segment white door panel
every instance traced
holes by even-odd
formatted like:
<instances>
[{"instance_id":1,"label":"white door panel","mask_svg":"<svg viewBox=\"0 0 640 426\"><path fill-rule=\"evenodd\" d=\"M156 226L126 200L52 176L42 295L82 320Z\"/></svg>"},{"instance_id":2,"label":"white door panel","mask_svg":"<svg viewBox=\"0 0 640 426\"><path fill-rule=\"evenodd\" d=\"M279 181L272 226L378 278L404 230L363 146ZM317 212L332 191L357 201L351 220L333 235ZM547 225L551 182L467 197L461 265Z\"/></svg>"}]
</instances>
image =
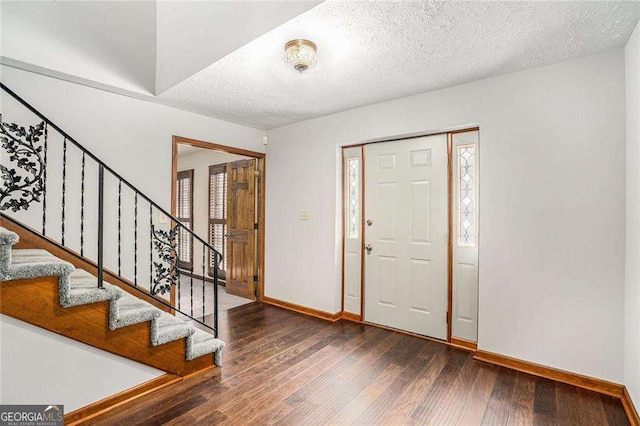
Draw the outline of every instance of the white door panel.
<instances>
[{"instance_id":1,"label":"white door panel","mask_svg":"<svg viewBox=\"0 0 640 426\"><path fill-rule=\"evenodd\" d=\"M371 226L365 226L365 245L371 245L371 253L365 252L365 320L371 322L445 340L447 332L446 321L448 276L447 255L448 202L447 181L447 138L445 134L427 137L366 145L365 153L365 220L372 220Z\"/></svg>"}]
</instances>

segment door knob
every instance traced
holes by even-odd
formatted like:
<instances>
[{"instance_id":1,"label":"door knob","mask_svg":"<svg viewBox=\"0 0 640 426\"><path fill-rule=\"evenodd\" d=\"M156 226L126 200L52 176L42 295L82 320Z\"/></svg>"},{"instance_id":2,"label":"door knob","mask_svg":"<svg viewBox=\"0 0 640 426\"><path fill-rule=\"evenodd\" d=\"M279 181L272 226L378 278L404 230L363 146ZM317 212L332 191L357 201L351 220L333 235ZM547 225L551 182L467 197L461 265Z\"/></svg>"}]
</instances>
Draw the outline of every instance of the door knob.
<instances>
[{"instance_id":1,"label":"door knob","mask_svg":"<svg viewBox=\"0 0 640 426\"><path fill-rule=\"evenodd\" d=\"M373 222L371 219L368 219L366 222L368 226L372 226Z\"/></svg>"},{"instance_id":2,"label":"door knob","mask_svg":"<svg viewBox=\"0 0 640 426\"><path fill-rule=\"evenodd\" d=\"M368 256L370 254L373 248L371 244L368 244L364 247L367 252Z\"/></svg>"},{"instance_id":3,"label":"door knob","mask_svg":"<svg viewBox=\"0 0 640 426\"><path fill-rule=\"evenodd\" d=\"M229 233L225 233L224 236L226 238L230 237L230 234Z\"/></svg>"}]
</instances>

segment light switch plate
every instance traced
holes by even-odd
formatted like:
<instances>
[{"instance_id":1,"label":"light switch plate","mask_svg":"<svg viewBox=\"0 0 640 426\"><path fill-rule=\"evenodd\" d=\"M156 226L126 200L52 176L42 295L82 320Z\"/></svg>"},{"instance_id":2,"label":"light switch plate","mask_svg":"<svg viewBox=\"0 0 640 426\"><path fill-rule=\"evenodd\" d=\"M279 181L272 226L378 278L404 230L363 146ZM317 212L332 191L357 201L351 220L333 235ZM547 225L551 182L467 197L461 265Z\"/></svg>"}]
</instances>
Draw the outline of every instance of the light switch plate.
<instances>
[{"instance_id":1,"label":"light switch plate","mask_svg":"<svg viewBox=\"0 0 640 426\"><path fill-rule=\"evenodd\" d=\"M169 217L162 213L159 213L158 216L158 223L161 224L165 224L169 223Z\"/></svg>"},{"instance_id":2,"label":"light switch plate","mask_svg":"<svg viewBox=\"0 0 640 426\"><path fill-rule=\"evenodd\" d=\"M309 220L309 210L301 210L300 215L300 219L303 220Z\"/></svg>"}]
</instances>

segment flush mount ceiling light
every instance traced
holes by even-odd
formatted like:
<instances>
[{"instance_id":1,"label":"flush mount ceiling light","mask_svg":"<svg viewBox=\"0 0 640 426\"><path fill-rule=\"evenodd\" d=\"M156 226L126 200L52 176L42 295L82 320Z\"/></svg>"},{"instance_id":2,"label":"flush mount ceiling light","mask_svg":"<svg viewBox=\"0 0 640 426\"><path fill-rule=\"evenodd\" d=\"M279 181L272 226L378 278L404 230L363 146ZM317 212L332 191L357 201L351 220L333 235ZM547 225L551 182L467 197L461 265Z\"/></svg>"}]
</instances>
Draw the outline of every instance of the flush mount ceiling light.
<instances>
[{"instance_id":1,"label":"flush mount ceiling light","mask_svg":"<svg viewBox=\"0 0 640 426\"><path fill-rule=\"evenodd\" d=\"M303 72L312 66L315 61L317 49L315 44L310 41L302 39L295 39L297 40L292 40L285 44L284 55L285 62L292 66L296 71Z\"/></svg>"}]
</instances>

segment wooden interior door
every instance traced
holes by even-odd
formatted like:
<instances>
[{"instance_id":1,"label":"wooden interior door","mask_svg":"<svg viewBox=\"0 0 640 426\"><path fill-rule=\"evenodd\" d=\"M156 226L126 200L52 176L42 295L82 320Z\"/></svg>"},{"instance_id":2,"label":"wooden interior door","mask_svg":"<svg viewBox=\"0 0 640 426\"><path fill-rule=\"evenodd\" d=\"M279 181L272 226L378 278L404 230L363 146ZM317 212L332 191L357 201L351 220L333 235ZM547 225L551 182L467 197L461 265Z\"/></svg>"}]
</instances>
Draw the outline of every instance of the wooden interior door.
<instances>
[{"instance_id":1,"label":"wooden interior door","mask_svg":"<svg viewBox=\"0 0 640 426\"><path fill-rule=\"evenodd\" d=\"M227 199L227 278L226 289L227 293L255 300L255 257L256 253L255 224L256 213L255 182L255 159L238 161L227 164L227 180L228 184Z\"/></svg>"}]
</instances>

